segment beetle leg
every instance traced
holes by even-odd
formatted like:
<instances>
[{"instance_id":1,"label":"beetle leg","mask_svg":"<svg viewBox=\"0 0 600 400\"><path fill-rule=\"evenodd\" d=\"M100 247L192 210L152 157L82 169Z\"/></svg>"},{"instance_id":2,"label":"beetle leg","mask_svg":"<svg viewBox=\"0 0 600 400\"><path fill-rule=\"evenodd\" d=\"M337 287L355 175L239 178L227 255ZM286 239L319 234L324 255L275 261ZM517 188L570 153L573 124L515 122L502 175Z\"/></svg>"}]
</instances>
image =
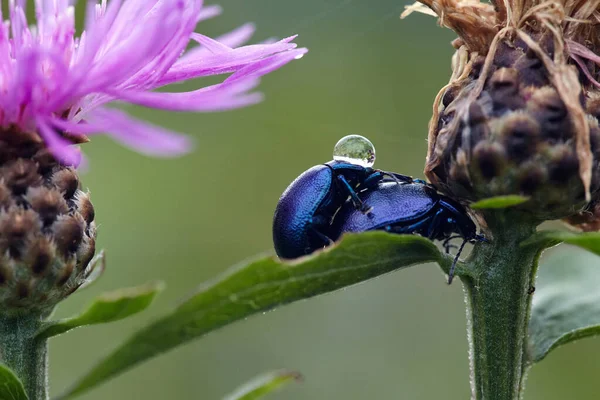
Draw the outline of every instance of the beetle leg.
<instances>
[{"instance_id":1,"label":"beetle leg","mask_svg":"<svg viewBox=\"0 0 600 400\"><path fill-rule=\"evenodd\" d=\"M468 240L464 240L459 249L454 259L449 271L448 278L448 284L451 284L453 279L456 265L463 250Z\"/></svg>"},{"instance_id":2,"label":"beetle leg","mask_svg":"<svg viewBox=\"0 0 600 400\"><path fill-rule=\"evenodd\" d=\"M365 179L363 181L360 185L360 189L365 188L375 187L379 182L383 180L384 176L387 176L386 172L380 171L381 170L376 170Z\"/></svg>"},{"instance_id":3,"label":"beetle leg","mask_svg":"<svg viewBox=\"0 0 600 400\"><path fill-rule=\"evenodd\" d=\"M401 184L399 183L406 184L415 183L426 184L426 182L422 180L418 179L415 179L409 176L395 173L393 172L384 171L383 174L393 179L396 183Z\"/></svg>"},{"instance_id":4,"label":"beetle leg","mask_svg":"<svg viewBox=\"0 0 600 400\"><path fill-rule=\"evenodd\" d=\"M386 231L400 234L407 233L418 233L419 229L420 229L427 224L429 224L431 220L431 218L426 218L422 220L415 223L411 225L400 227L391 225L386 227Z\"/></svg>"},{"instance_id":5,"label":"beetle leg","mask_svg":"<svg viewBox=\"0 0 600 400\"><path fill-rule=\"evenodd\" d=\"M440 219L442 218L445 211L444 209L441 209L436 212L431 221L429 227L428 231L426 236L430 239L433 240L435 239L438 233L439 223Z\"/></svg>"},{"instance_id":6,"label":"beetle leg","mask_svg":"<svg viewBox=\"0 0 600 400\"><path fill-rule=\"evenodd\" d=\"M385 175L391 177L392 180L397 184L403 184L410 183L410 181L405 181L399 178L396 174L384 173ZM411 179L408 177L407 177L407 178Z\"/></svg>"},{"instance_id":7,"label":"beetle leg","mask_svg":"<svg viewBox=\"0 0 600 400\"><path fill-rule=\"evenodd\" d=\"M334 244L334 241L330 238L324 234L319 231L318 229L313 226L312 225L309 229L311 230L311 232L321 239L324 242L322 243L326 243L325 246L328 246Z\"/></svg>"},{"instance_id":8,"label":"beetle leg","mask_svg":"<svg viewBox=\"0 0 600 400\"><path fill-rule=\"evenodd\" d=\"M458 250L457 249L460 247L458 246L445 241L443 244L443 246L445 250L446 254L450 254L450 251L454 249Z\"/></svg>"},{"instance_id":9,"label":"beetle leg","mask_svg":"<svg viewBox=\"0 0 600 400\"><path fill-rule=\"evenodd\" d=\"M341 182L342 186L347 192L356 210L363 212L364 214L368 214L372 209L372 208L366 205L358 196L356 192L348 182L343 175L336 175L340 183Z\"/></svg>"},{"instance_id":10,"label":"beetle leg","mask_svg":"<svg viewBox=\"0 0 600 400\"><path fill-rule=\"evenodd\" d=\"M446 254L448 254L453 246L454 245L450 244L450 239L452 238L448 237L450 238L445 239L442 244L445 250Z\"/></svg>"},{"instance_id":11,"label":"beetle leg","mask_svg":"<svg viewBox=\"0 0 600 400\"><path fill-rule=\"evenodd\" d=\"M462 237L459 235L453 235L455 236L450 236L443 241L443 246L446 252L446 253L450 253L450 249L454 248L458 250L458 246L454 245L453 245L449 242L454 239Z\"/></svg>"},{"instance_id":12,"label":"beetle leg","mask_svg":"<svg viewBox=\"0 0 600 400\"><path fill-rule=\"evenodd\" d=\"M409 176L387 171L377 170L367 178L364 183L367 187L374 183L379 183L385 177L389 178L398 184L409 184L413 183L428 184L424 181L419 179L415 179ZM387 179L386 178L386 182L391 180Z\"/></svg>"},{"instance_id":13,"label":"beetle leg","mask_svg":"<svg viewBox=\"0 0 600 400\"><path fill-rule=\"evenodd\" d=\"M450 250L458 250L459 248L459 246L457 245L452 244L451 246L450 244L446 250L446 253L449 254L450 254Z\"/></svg>"}]
</instances>

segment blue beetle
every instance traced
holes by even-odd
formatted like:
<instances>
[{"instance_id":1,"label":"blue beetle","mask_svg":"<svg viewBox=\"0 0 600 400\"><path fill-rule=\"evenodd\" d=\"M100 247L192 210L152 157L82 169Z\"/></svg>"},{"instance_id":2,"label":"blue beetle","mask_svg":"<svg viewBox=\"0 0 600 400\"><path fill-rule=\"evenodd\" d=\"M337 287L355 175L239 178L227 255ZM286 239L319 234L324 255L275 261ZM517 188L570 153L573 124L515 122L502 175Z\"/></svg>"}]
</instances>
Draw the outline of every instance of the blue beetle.
<instances>
[{"instance_id":1,"label":"blue beetle","mask_svg":"<svg viewBox=\"0 0 600 400\"><path fill-rule=\"evenodd\" d=\"M484 236L477 234L477 227L462 205L448 197L440 194L430 185L422 181L415 181L405 184L386 179L378 182L377 187L359 194L361 201L370 203L372 210L369 214L358 213L351 207L344 205L339 211L331 228L331 235L337 237L346 232L360 232L372 230L384 230L388 232L403 234L415 233L433 240L442 240L447 253L452 246L449 241L459 237L463 238L463 243L459 248L449 272L448 284L452 282L455 267L461 252L467 242L487 241Z\"/></svg>"},{"instance_id":2,"label":"blue beetle","mask_svg":"<svg viewBox=\"0 0 600 400\"><path fill-rule=\"evenodd\" d=\"M360 199L358 193L375 187L385 178L400 182L414 182L410 177L371 168L375 158L374 147L366 138L356 135L350 135L341 139L334 148L334 160L311 168L304 172L289 185L280 198L275 211L273 223L273 239L276 252L280 258L291 259L311 253L330 244L340 236L331 232L331 226L334 215L346 201L350 208L362 214L368 214L372 208L369 202Z\"/></svg>"}]
</instances>

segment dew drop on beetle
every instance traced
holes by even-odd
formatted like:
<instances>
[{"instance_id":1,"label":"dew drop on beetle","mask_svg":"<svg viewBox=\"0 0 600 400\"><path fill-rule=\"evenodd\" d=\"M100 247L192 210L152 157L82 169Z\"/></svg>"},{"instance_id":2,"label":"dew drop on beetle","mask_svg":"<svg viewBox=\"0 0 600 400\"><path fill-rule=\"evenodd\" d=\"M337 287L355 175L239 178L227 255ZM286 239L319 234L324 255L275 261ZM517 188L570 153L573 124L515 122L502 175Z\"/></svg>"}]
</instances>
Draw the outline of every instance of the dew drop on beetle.
<instances>
[{"instance_id":1,"label":"dew drop on beetle","mask_svg":"<svg viewBox=\"0 0 600 400\"><path fill-rule=\"evenodd\" d=\"M375 149L372 143L365 137L358 135L348 135L339 140L334 147L333 156L333 160L345 162L370 168L372 167L375 161Z\"/></svg>"}]
</instances>

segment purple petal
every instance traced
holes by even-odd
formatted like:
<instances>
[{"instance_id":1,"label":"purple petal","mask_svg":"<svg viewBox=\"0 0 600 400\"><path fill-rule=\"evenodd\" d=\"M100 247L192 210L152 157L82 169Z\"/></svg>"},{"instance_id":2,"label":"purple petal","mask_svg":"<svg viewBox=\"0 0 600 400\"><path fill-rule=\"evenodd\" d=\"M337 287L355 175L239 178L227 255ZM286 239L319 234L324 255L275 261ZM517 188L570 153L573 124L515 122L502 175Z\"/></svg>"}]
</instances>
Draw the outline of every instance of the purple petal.
<instances>
[{"instance_id":1,"label":"purple petal","mask_svg":"<svg viewBox=\"0 0 600 400\"><path fill-rule=\"evenodd\" d=\"M98 108L87 118L85 123L77 123L56 119L51 122L59 128L70 132L88 135L101 133L105 133L116 141L141 153L152 156L169 157L179 156L190 152L193 147L192 140L188 137L132 118L120 110L104 108Z\"/></svg>"},{"instance_id":2,"label":"purple petal","mask_svg":"<svg viewBox=\"0 0 600 400\"><path fill-rule=\"evenodd\" d=\"M38 121L38 128L40 136L41 136L49 149L56 158L66 165L77 166L82 162L82 155L78 148L73 146L73 145L64 139L53 129L43 121Z\"/></svg>"},{"instance_id":3,"label":"purple petal","mask_svg":"<svg viewBox=\"0 0 600 400\"><path fill-rule=\"evenodd\" d=\"M251 23L247 23L228 33L220 36L215 40L223 44L232 48L235 48L242 45L248 41L254 33L256 29L255 25ZM192 49L191 51L185 54L184 57L194 54Z\"/></svg>"},{"instance_id":4,"label":"purple petal","mask_svg":"<svg viewBox=\"0 0 600 400\"><path fill-rule=\"evenodd\" d=\"M204 35L197 33L192 33L190 37L191 39L196 41L199 43L212 54L224 54L229 52L233 50L233 49L219 42Z\"/></svg>"},{"instance_id":5,"label":"purple petal","mask_svg":"<svg viewBox=\"0 0 600 400\"><path fill-rule=\"evenodd\" d=\"M209 6L203 7L198 16L198 22L213 18L221 14L223 10L220 6L216 5L213 5Z\"/></svg>"},{"instance_id":6,"label":"purple petal","mask_svg":"<svg viewBox=\"0 0 600 400\"><path fill-rule=\"evenodd\" d=\"M267 74L283 66L293 60L298 59L308 52L308 50L304 48L286 52L269 57L247 66L234 73L223 82L224 86L235 83L242 79L246 79L249 77L257 78Z\"/></svg>"},{"instance_id":7,"label":"purple petal","mask_svg":"<svg viewBox=\"0 0 600 400\"><path fill-rule=\"evenodd\" d=\"M127 116L125 112L103 107L108 102L123 101L149 107L181 111L221 111L250 105L261 101L262 95L254 91L260 77L305 54L306 49L296 49L295 36L276 42L242 46L255 31L253 24L243 25L215 40L194 31L198 22L219 15L222 9L217 6L202 7L203 0L87 0L84 30L80 37L76 36L73 0L34 0L36 20L28 23L25 10L28 0L8 0L8 20L0 23L0 126L18 130L38 130L51 151L64 163L76 163L82 160L78 151L61 134L61 130L90 135L105 132L121 143L153 155L177 155L189 151L190 139ZM150 92L159 87L193 78L219 74L232 74L220 83L184 93ZM186 52L190 41L199 42L198 46Z\"/></svg>"},{"instance_id":8,"label":"purple petal","mask_svg":"<svg viewBox=\"0 0 600 400\"><path fill-rule=\"evenodd\" d=\"M218 37L215 40L220 43L229 47L234 48L242 45L247 42L254 33L256 29L254 24L249 23L239 27L233 31ZM179 60L179 62L184 62L188 60L205 56L210 53L207 48L200 46L187 51Z\"/></svg>"},{"instance_id":9,"label":"purple petal","mask_svg":"<svg viewBox=\"0 0 600 400\"><path fill-rule=\"evenodd\" d=\"M140 92L122 92L119 97L131 103L153 108L157 108L174 111L187 111L204 112L225 111L257 104L263 100L262 94L258 93L252 93L236 96L219 98L209 93L205 93L200 90L190 92L176 93Z\"/></svg>"},{"instance_id":10,"label":"purple petal","mask_svg":"<svg viewBox=\"0 0 600 400\"><path fill-rule=\"evenodd\" d=\"M255 94L239 95L244 91L252 89L258 83L256 79L279 68L306 53L307 49L298 49L269 57L244 67L220 84L194 91L179 93L134 91L124 91L108 93L113 96L131 103L153 108L158 108L177 111L216 111L227 110L254 104L261 100L262 96Z\"/></svg>"},{"instance_id":11,"label":"purple petal","mask_svg":"<svg viewBox=\"0 0 600 400\"><path fill-rule=\"evenodd\" d=\"M205 56L193 57L187 58L183 61L176 62L173 66L158 82L159 86L199 77L232 72L250 63L260 59L277 53L291 50L295 48L296 44L290 42L297 36L293 36L272 44L243 46L225 53L213 54Z\"/></svg>"}]
</instances>

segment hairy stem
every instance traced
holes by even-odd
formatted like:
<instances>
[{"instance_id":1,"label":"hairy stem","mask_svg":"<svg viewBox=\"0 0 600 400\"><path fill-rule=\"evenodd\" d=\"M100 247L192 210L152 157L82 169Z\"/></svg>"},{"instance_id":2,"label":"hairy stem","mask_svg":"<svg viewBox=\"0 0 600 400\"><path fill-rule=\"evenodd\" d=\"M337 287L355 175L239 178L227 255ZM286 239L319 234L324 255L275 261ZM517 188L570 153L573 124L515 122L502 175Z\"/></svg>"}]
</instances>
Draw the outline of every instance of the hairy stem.
<instances>
[{"instance_id":1,"label":"hairy stem","mask_svg":"<svg viewBox=\"0 0 600 400\"><path fill-rule=\"evenodd\" d=\"M532 289L534 285L539 249L519 246L521 242L531 235L535 230L535 223L525 223L504 211L504 213L487 213L486 220L493 235L492 243L483 243L476 245L466 264L473 277L461 277L466 297L469 337L472 398L476 400L519 400L524 370L525 347Z\"/></svg>"},{"instance_id":2,"label":"hairy stem","mask_svg":"<svg viewBox=\"0 0 600 400\"><path fill-rule=\"evenodd\" d=\"M42 322L42 317L38 315L25 315L18 317L0 317L0 362L12 369L22 381L30 400L48 400L47 366L47 340L36 340L35 335Z\"/></svg>"}]
</instances>

